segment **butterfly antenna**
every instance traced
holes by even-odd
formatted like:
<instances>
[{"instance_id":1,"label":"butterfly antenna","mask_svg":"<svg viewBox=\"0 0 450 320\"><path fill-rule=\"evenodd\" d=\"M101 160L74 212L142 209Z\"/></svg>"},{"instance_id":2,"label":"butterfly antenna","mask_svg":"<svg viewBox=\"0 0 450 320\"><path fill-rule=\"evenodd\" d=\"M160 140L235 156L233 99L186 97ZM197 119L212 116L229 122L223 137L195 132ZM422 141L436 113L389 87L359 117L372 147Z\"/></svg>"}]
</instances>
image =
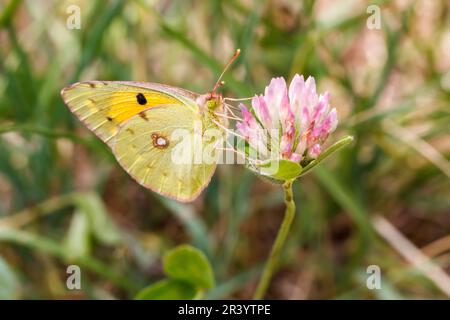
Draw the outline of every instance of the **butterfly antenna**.
<instances>
[{"instance_id":1,"label":"butterfly antenna","mask_svg":"<svg viewBox=\"0 0 450 320\"><path fill-rule=\"evenodd\" d=\"M229 68L231 65L237 58L240 54L241 50L238 48L232 57L224 68L218 79L215 84L214 89L213 87L212 93L214 94L220 86L224 84L224 81L222 81L222 78L225 73Z\"/></svg>"}]
</instances>

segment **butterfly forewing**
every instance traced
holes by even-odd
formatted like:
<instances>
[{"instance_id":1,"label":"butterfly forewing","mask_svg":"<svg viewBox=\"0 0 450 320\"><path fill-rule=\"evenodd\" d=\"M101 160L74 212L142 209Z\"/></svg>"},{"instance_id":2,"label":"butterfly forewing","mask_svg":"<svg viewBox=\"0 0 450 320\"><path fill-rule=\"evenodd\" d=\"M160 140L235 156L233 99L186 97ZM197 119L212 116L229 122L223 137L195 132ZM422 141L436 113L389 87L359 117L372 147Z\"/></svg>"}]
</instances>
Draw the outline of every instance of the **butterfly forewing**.
<instances>
[{"instance_id":1,"label":"butterfly forewing","mask_svg":"<svg viewBox=\"0 0 450 320\"><path fill-rule=\"evenodd\" d=\"M71 111L105 142L109 144L118 131L119 126L130 118L143 111L153 107L168 104L176 104L185 105L192 109L193 100L188 95L193 93L187 92L184 97L175 89L171 91L169 87L157 84L149 84L134 82L125 82L91 81L77 83L63 89L62 96L65 102L69 107Z\"/></svg>"},{"instance_id":2,"label":"butterfly forewing","mask_svg":"<svg viewBox=\"0 0 450 320\"><path fill-rule=\"evenodd\" d=\"M201 122L200 137L204 136L204 131L215 126L206 112L201 112L199 107L195 101L199 95L186 90L155 83L100 81L79 82L66 88L61 93L64 100L74 114L90 129L113 149L114 154L121 165L134 179L144 186L163 195L182 201L192 201L206 187L216 167L216 163L199 161L192 159L193 155L188 153L184 160L174 160L174 150L184 136L192 136L197 124ZM199 145L211 150L213 141L201 140Z\"/></svg>"}]
</instances>

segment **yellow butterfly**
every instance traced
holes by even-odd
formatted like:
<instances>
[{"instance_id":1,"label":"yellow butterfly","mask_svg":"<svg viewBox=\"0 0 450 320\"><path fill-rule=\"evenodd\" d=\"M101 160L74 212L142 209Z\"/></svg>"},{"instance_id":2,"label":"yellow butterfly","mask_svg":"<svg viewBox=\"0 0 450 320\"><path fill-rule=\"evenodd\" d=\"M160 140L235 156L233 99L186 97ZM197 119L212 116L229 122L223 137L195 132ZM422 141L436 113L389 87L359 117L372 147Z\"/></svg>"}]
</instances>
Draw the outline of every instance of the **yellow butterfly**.
<instances>
[{"instance_id":1,"label":"yellow butterfly","mask_svg":"<svg viewBox=\"0 0 450 320\"><path fill-rule=\"evenodd\" d=\"M96 81L78 82L62 89L61 94L64 101L73 113L92 131L110 147L120 165L140 184L162 195L184 202L193 201L208 184L216 168L216 162L211 163L190 161L178 163L173 161L173 154L183 136L174 138L174 130L184 130L187 135L194 134L196 123L201 123L201 138L210 129L226 130L226 122L223 117L218 117L217 114L223 113L224 103L221 94L215 93L222 82L220 78L239 54L239 48L227 65L210 93L202 95L183 89L155 83L124 81ZM214 147L214 139L201 139L202 147Z\"/></svg>"}]
</instances>

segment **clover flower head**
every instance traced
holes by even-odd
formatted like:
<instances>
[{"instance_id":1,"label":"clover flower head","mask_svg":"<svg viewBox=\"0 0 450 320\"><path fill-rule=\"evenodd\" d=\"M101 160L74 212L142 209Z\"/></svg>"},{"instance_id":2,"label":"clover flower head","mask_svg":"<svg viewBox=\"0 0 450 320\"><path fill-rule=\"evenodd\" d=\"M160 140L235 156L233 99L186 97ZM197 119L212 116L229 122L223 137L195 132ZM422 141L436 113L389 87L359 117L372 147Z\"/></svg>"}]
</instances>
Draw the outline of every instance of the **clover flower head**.
<instances>
[{"instance_id":1,"label":"clover flower head","mask_svg":"<svg viewBox=\"0 0 450 320\"><path fill-rule=\"evenodd\" d=\"M328 92L317 95L314 77L308 77L305 81L303 76L296 74L288 87L283 77L273 78L270 83L265 89L264 95L255 95L251 102L252 108L248 109L244 104L240 104L243 119L237 123L237 129L252 149L257 150L259 160L265 160L274 158L289 160L294 162L309 161L316 159L322 151L324 143L330 134L336 129L338 122L336 108L330 108Z\"/></svg>"}]
</instances>

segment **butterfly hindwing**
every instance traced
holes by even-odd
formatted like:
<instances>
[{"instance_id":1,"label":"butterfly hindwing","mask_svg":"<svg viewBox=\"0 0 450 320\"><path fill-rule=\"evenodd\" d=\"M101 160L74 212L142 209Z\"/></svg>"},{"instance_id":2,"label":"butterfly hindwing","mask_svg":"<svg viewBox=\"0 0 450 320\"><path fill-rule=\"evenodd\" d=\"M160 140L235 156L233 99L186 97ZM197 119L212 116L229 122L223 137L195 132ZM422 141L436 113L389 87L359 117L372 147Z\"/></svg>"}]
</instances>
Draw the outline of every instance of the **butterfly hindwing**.
<instances>
[{"instance_id":1,"label":"butterfly hindwing","mask_svg":"<svg viewBox=\"0 0 450 320\"><path fill-rule=\"evenodd\" d=\"M190 201L196 198L201 191L205 188L215 170L216 163L207 163L202 160L195 162L193 151L194 129L202 122L202 118L188 109L176 104L174 105L166 105L149 109L143 112L141 116L136 116L130 119L122 125L114 140L113 151L119 163L132 177L142 185L156 192L180 201ZM203 141L203 149L207 142ZM184 145L188 150L182 149ZM202 132L198 135L202 137Z\"/></svg>"}]
</instances>

